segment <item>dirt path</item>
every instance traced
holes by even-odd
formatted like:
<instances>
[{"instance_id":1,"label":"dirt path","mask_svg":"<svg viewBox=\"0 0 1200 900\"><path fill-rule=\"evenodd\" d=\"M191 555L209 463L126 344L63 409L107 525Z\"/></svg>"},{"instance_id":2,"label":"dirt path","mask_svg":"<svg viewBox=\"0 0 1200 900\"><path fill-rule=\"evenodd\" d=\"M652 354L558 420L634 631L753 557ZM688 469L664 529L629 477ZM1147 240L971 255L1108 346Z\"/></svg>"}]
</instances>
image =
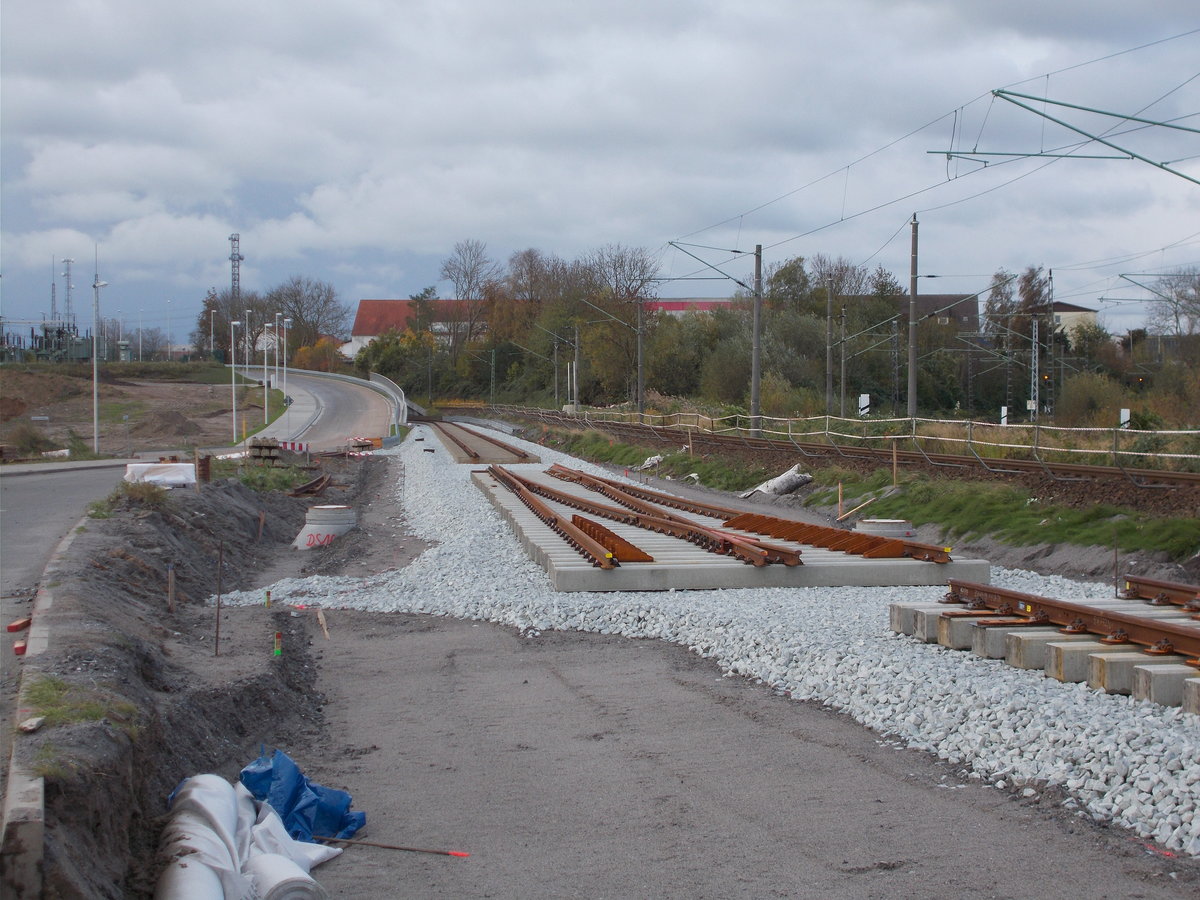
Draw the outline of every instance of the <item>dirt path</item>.
<instances>
[{"instance_id":1,"label":"dirt path","mask_svg":"<svg viewBox=\"0 0 1200 900\"><path fill-rule=\"evenodd\" d=\"M1111 833L1065 814L1049 800L1034 806L967 780L925 754L896 749L837 713L783 698L741 679L723 678L715 666L675 646L594 635L555 632L528 639L493 625L417 616L328 612L331 640L316 639L326 720L321 747L295 748L314 780L348 789L369 818L361 838L383 843L470 851L468 860L355 846L314 873L333 897L380 898L400 886L407 897L962 897L1077 897L1082 883L1105 871L1105 888L1089 892L1098 897L1180 897L1192 891L1167 874L1178 867L1120 833ZM1011 854L1014 847L1038 847L1034 854Z\"/></svg>"}]
</instances>

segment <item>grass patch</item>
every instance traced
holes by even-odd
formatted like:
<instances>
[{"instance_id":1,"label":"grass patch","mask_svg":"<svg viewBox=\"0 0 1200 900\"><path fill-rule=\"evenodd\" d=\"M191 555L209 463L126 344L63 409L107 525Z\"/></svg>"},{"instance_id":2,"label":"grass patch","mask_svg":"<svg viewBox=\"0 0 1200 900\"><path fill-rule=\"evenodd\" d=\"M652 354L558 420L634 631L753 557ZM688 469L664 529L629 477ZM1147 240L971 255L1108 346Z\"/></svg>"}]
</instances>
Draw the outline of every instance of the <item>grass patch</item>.
<instances>
[{"instance_id":1,"label":"grass patch","mask_svg":"<svg viewBox=\"0 0 1200 900\"><path fill-rule=\"evenodd\" d=\"M99 404L98 417L101 422L110 424L123 422L125 415L134 420L145 411L146 406L144 402L137 400L116 400L114 401L106 401Z\"/></svg>"},{"instance_id":2,"label":"grass patch","mask_svg":"<svg viewBox=\"0 0 1200 900\"><path fill-rule=\"evenodd\" d=\"M599 431L550 431L545 444L561 451L595 462L601 462L632 469L654 456L662 456L662 461L648 471L652 474L677 480L693 473L698 474L700 483L719 490L740 491L755 486L775 474L759 466L736 465L721 457L689 455L686 451L678 450L673 451L661 446L633 445L621 443Z\"/></svg>"},{"instance_id":3,"label":"grass patch","mask_svg":"<svg viewBox=\"0 0 1200 900\"><path fill-rule=\"evenodd\" d=\"M213 479L224 478L234 478L251 489L259 492L288 491L313 479L313 472L301 466L261 466L249 465L243 460L221 460L213 459L212 464L212 475Z\"/></svg>"},{"instance_id":4,"label":"grass patch","mask_svg":"<svg viewBox=\"0 0 1200 900\"><path fill-rule=\"evenodd\" d=\"M49 781L66 779L70 775L72 770L61 758L59 748L51 741L46 741L37 750L32 761L31 770L35 775Z\"/></svg>"},{"instance_id":5,"label":"grass patch","mask_svg":"<svg viewBox=\"0 0 1200 900\"><path fill-rule=\"evenodd\" d=\"M95 697L73 688L60 678L45 677L37 680L26 689L25 698L36 715L45 717L47 725L59 725L90 721L97 721L105 716L105 705Z\"/></svg>"},{"instance_id":6,"label":"grass patch","mask_svg":"<svg viewBox=\"0 0 1200 900\"><path fill-rule=\"evenodd\" d=\"M161 509L167 505L169 496L168 490L156 484L144 482L133 483L121 481L107 497L89 503L87 509L87 517L99 519L110 518L115 510L123 504L144 509Z\"/></svg>"},{"instance_id":7,"label":"grass patch","mask_svg":"<svg viewBox=\"0 0 1200 900\"><path fill-rule=\"evenodd\" d=\"M1079 546L1116 546L1123 552L1162 551L1175 561L1184 561L1200 550L1200 518L1157 519L1132 510L1103 505L1080 509L1044 504L1021 489L1007 486L922 478L905 481L896 492L878 498L869 509L872 516L907 519L917 525L936 524L944 528L949 536L963 541L986 536L1017 546L1064 543ZM846 507L855 506L890 483L890 472L881 469L865 479L860 476L843 479L843 500ZM808 505L834 505L837 490L824 489L811 494Z\"/></svg>"}]
</instances>

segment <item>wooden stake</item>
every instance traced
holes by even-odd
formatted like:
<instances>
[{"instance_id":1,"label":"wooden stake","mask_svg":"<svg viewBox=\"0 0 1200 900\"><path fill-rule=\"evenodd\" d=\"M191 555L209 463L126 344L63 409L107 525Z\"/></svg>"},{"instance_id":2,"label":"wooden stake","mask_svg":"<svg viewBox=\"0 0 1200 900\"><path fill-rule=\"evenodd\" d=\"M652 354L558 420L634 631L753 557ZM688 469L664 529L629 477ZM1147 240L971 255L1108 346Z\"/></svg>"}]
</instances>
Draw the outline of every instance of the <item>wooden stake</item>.
<instances>
[{"instance_id":1,"label":"wooden stake","mask_svg":"<svg viewBox=\"0 0 1200 900\"><path fill-rule=\"evenodd\" d=\"M892 451L893 487L897 486L897 478L898 458L897 445L894 439L892 445Z\"/></svg>"},{"instance_id":2,"label":"wooden stake","mask_svg":"<svg viewBox=\"0 0 1200 900\"><path fill-rule=\"evenodd\" d=\"M265 510L260 510L259 513L258 526L257 541L261 541L265 522L266 514Z\"/></svg>"},{"instance_id":3,"label":"wooden stake","mask_svg":"<svg viewBox=\"0 0 1200 900\"><path fill-rule=\"evenodd\" d=\"M169 612L174 613L175 609L175 577L174 564L169 562L168 567L167 580L168 606Z\"/></svg>"},{"instance_id":4,"label":"wooden stake","mask_svg":"<svg viewBox=\"0 0 1200 900\"><path fill-rule=\"evenodd\" d=\"M838 515L837 520L840 521L842 517L843 509L843 487L841 481L838 484Z\"/></svg>"},{"instance_id":5,"label":"wooden stake","mask_svg":"<svg viewBox=\"0 0 1200 900\"><path fill-rule=\"evenodd\" d=\"M384 844L364 840L333 838L335 837L314 836L315 840L376 847L386 849L411 852L427 853L460 857L468 857L469 853L461 851L452 851L436 849L430 849Z\"/></svg>"},{"instance_id":6,"label":"wooden stake","mask_svg":"<svg viewBox=\"0 0 1200 900\"><path fill-rule=\"evenodd\" d=\"M223 558L223 542L219 543L218 560L217 585L216 619L215 628L215 656L219 656L220 634L222 599L222 580Z\"/></svg>"},{"instance_id":7,"label":"wooden stake","mask_svg":"<svg viewBox=\"0 0 1200 900\"><path fill-rule=\"evenodd\" d=\"M317 617L325 638L326 640L330 639L327 623L324 614L323 609L318 608L317 613Z\"/></svg>"}]
</instances>

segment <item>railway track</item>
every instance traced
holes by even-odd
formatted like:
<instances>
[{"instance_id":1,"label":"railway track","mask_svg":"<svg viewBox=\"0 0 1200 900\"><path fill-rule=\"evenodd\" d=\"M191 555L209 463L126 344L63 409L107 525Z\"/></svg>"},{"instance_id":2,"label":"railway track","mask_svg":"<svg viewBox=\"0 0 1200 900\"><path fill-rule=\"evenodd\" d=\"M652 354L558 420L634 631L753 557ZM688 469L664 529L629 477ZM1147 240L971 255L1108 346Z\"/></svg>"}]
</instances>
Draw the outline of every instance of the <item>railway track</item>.
<instances>
[{"instance_id":1,"label":"railway track","mask_svg":"<svg viewBox=\"0 0 1200 900\"><path fill-rule=\"evenodd\" d=\"M731 450L798 455L824 461L847 460L875 464L919 465L945 471L1003 476L1010 475L1042 476L1059 482L1125 482L1144 489L1200 488L1200 472L1139 468L1119 465L1091 465L1054 461L1041 457L1045 450L1030 448L1031 458L984 458L973 451L967 455L932 453L922 448L919 439L908 437L916 449L899 450L899 440L893 441L893 446L878 448L822 442L751 436L745 433L719 434L693 428L588 420L587 425L633 443L651 443L677 448L684 446L695 452L727 452ZM547 423L572 427L581 425L578 418L551 411L538 412L538 419ZM528 414L509 410L514 416Z\"/></svg>"},{"instance_id":2,"label":"railway track","mask_svg":"<svg viewBox=\"0 0 1200 900\"><path fill-rule=\"evenodd\" d=\"M488 473L521 499L522 503L596 567L615 568L622 562L653 562L653 557L593 520L597 517L683 540L716 554L731 556L753 566L779 565L802 566L802 549L766 541L763 536L796 545L822 548L870 559L913 559L940 564L951 561L946 549L902 538L890 538L752 513L691 500L608 479L554 463L546 474L582 487L611 503L555 488L540 481L522 477L499 466L490 466ZM552 503L580 511L569 520L554 509Z\"/></svg>"},{"instance_id":3,"label":"railway track","mask_svg":"<svg viewBox=\"0 0 1200 900\"><path fill-rule=\"evenodd\" d=\"M1101 601L1068 601L970 582L948 579L948 591L940 604L897 603L891 608L892 629L928 642L990 658L1002 658L1018 668L1043 669L1046 675L1066 682L1086 682L1092 687L1200 712L1200 590L1198 586L1127 576L1119 597Z\"/></svg>"},{"instance_id":4,"label":"railway track","mask_svg":"<svg viewBox=\"0 0 1200 900\"><path fill-rule=\"evenodd\" d=\"M424 423L431 427L451 449L460 462L510 464L538 462L537 457L518 447L504 442L481 431L461 424L441 421L429 421Z\"/></svg>"},{"instance_id":5,"label":"railway track","mask_svg":"<svg viewBox=\"0 0 1200 900\"><path fill-rule=\"evenodd\" d=\"M1161 489L1200 487L1200 473L1055 462L1041 459L986 459L977 455L966 456L931 453L924 451L841 446L834 444L750 437L745 435L721 435L682 429L607 422L602 427L622 437L640 441L651 439L656 443L678 447L682 444L698 452L736 449L804 456L824 460L840 459L870 462L874 464L926 465L945 470L983 472L995 475L1022 474L1042 475L1057 481L1126 481L1140 488Z\"/></svg>"}]
</instances>

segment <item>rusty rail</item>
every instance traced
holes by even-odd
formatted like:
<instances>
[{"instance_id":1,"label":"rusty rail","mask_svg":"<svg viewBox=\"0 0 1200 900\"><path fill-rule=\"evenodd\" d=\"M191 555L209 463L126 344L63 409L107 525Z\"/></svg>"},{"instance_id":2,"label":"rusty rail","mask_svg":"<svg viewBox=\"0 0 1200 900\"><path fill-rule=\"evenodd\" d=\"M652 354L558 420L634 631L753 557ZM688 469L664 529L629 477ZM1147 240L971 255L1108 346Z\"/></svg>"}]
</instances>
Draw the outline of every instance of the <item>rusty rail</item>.
<instances>
[{"instance_id":1,"label":"rusty rail","mask_svg":"<svg viewBox=\"0 0 1200 900\"><path fill-rule=\"evenodd\" d=\"M652 513L598 503L516 475L501 469L510 478L523 485L530 491L538 495L589 514L686 540L709 552L732 556L755 566L779 563L789 566L801 565L800 551L771 545L752 537L731 534L660 511ZM490 471L501 467L488 467Z\"/></svg>"},{"instance_id":2,"label":"rusty rail","mask_svg":"<svg viewBox=\"0 0 1200 900\"><path fill-rule=\"evenodd\" d=\"M1124 579L1124 587L1120 594L1127 599L1142 599L1155 606L1178 605L1186 611L1194 613L1192 618L1200 621L1200 586L1168 582L1128 574Z\"/></svg>"},{"instance_id":3,"label":"rusty rail","mask_svg":"<svg viewBox=\"0 0 1200 900\"><path fill-rule=\"evenodd\" d=\"M568 521L559 516L528 489L522 480L498 466L489 466L487 470L489 474L511 491L542 521L559 535L595 566L606 569L616 568L619 564L614 553L572 521Z\"/></svg>"},{"instance_id":4,"label":"rusty rail","mask_svg":"<svg viewBox=\"0 0 1200 900\"><path fill-rule=\"evenodd\" d=\"M1135 643L1152 655L1185 654L1189 665L1200 667L1200 627L1149 619L1072 602L1053 599L986 585L949 579L947 601L966 603L975 610L989 609L1001 616L1017 616L1012 620L1002 620L995 623L1009 625L1057 625L1064 634L1097 634L1101 642L1115 645ZM980 624L989 624L991 620L981 619Z\"/></svg>"},{"instance_id":5,"label":"rusty rail","mask_svg":"<svg viewBox=\"0 0 1200 900\"><path fill-rule=\"evenodd\" d=\"M294 488L289 492L289 496L296 497L304 495L316 495L322 493L332 480L330 474L322 474L311 480Z\"/></svg>"}]
</instances>

